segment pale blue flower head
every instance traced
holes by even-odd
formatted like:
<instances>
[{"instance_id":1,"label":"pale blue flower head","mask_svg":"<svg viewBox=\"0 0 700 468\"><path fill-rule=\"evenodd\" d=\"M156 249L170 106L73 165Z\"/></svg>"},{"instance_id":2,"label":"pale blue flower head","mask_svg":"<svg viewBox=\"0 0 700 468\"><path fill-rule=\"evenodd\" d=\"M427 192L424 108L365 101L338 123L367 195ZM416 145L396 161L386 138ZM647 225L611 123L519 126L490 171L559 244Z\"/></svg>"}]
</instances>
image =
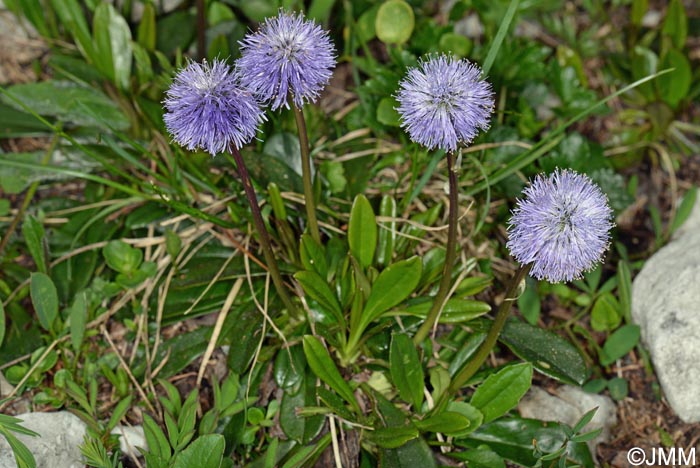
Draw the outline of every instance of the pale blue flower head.
<instances>
[{"instance_id":1,"label":"pale blue flower head","mask_svg":"<svg viewBox=\"0 0 700 468\"><path fill-rule=\"evenodd\" d=\"M335 50L327 32L311 20L306 20L302 14L287 13L281 10L277 16L266 20L259 30L246 36L240 43L242 55L236 64L236 71L243 85L254 93L260 101L271 104L272 111L284 106L289 108L288 100L290 96L297 107L302 107L305 102L315 102L321 92L329 81L336 63Z\"/></svg>"},{"instance_id":2,"label":"pale blue flower head","mask_svg":"<svg viewBox=\"0 0 700 468\"><path fill-rule=\"evenodd\" d=\"M166 92L164 104L167 111L164 116L166 128L176 142L189 150L201 148L213 155L228 150L231 144L238 150L255 136L258 125L263 121L263 111L251 93L243 89L236 81L232 70L224 61L214 60L212 64L191 62L177 74L171 86Z\"/></svg>"},{"instance_id":3,"label":"pale blue flower head","mask_svg":"<svg viewBox=\"0 0 700 468\"><path fill-rule=\"evenodd\" d=\"M597 185L586 176L573 171L556 169L550 176L539 175L524 191L524 198L519 200L509 223L507 248L520 264L532 264L531 276L554 283L579 279L584 271L589 271L600 262L609 245L610 231L613 226L611 209L606 196Z\"/></svg>"},{"instance_id":4,"label":"pale blue flower head","mask_svg":"<svg viewBox=\"0 0 700 468\"><path fill-rule=\"evenodd\" d=\"M489 83L481 78L481 69L464 59L460 60L452 56L442 54L431 56L419 63L418 67L409 69L406 76L400 83L400 88L396 97L400 105L397 109L401 117L401 125L408 133L412 140L425 146L429 149L439 148L449 152L454 152L460 144L469 144L477 135L480 130L487 130L494 105L494 94Z\"/></svg>"}]
</instances>

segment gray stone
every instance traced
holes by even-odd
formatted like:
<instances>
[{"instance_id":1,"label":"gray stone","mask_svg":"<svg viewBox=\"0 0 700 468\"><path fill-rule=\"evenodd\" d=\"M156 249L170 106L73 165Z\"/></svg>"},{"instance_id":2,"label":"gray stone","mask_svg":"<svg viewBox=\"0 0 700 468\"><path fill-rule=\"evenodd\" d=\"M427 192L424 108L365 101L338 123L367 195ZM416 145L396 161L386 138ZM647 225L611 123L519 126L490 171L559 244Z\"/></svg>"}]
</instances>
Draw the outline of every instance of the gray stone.
<instances>
[{"instance_id":1,"label":"gray stone","mask_svg":"<svg viewBox=\"0 0 700 468\"><path fill-rule=\"evenodd\" d=\"M116 434L120 436L120 449L123 454L131 456L132 458L139 457L140 453L137 448L147 449L148 447L145 437L143 426L126 426L118 425L112 430L112 434Z\"/></svg>"},{"instance_id":2,"label":"gray stone","mask_svg":"<svg viewBox=\"0 0 700 468\"><path fill-rule=\"evenodd\" d=\"M15 433L18 439L25 444L36 460L38 468L83 468L82 455L79 448L86 433L86 425L78 417L67 411L46 413L27 413L15 416L23 421L20 425L40 434L39 438ZM111 432L120 436L120 448L123 454L135 457L141 456L136 447L148 448L142 426L123 426L119 425ZM4 437L0 436L0 468L16 468L16 463L11 449Z\"/></svg>"},{"instance_id":3,"label":"gray stone","mask_svg":"<svg viewBox=\"0 0 700 468\"><path fill-rule=\"evenodd\" d=\"M583 433L600 428L604 429L598 437L589 442L589 446L594 454L595 448L600 442L607 442L610 438L610 429L617 424L616 405L608 396L587 393L578 387L565 385L557 389L555 396L538 387L532 387L522 399L518 405L518 409L522 417L548 421L560 422L573 427L584 414L594 408L598 408L591 422L584 428Z\"/></svg>"},{"instance_id":4,"label":"gray stone","mask_svg":"<svg viewBox=\"0 0 700 468\"><path fill-rule=\"evenodd\" d=\"M641 328L642 338L650 353L657 376L669 403L679 417L687 423L700 422L700 401L697 397L697 390L700 386L700 321L698 317L700 313L700 220L700 206L696 205L690 217L678 232L674 240L654 254L634 280L632 290L632 318Z\"/></svg>"},{"instance_id":5,"label":"gray stone","mask_svg":"<svg viewBox=\"0 0 700 468\"><path fill-rule=\"evenodd\" d=\"M0 399L7 396L13 392L14 390L14 386L9 383L1 372L0 373Z\"/></svg>"},{"instance_id":6,"label":"gray stone","mask_svg":"<svg viewBox=\"0 0 700 468\"><path fill-rule=\"evenodd\" d=\"M18 439L25 444L34 457L37 463L37 468L81 468L85 466L81 461L82 457L78 446L83 442L83 437L85 433L85 424L76 416L66 411L48 413L28 413L15 416L23 421L21 425L26 428L39 433L39 437L15 434ZM0 437L0 468L15 468L16 464L13 453L4 437Z\"/></svg>"}]
</instances>

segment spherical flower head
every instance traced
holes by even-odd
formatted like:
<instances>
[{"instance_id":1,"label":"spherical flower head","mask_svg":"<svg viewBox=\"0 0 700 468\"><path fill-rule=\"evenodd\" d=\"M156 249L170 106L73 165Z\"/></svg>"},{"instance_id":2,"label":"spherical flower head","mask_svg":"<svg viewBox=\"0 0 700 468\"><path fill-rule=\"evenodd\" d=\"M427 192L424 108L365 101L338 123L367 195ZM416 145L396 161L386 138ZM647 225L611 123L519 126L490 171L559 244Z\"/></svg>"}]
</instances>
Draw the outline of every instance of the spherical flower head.
<instances>
[{"instance_id":1,"label":"spherical flower head","mask_svg":"<svg viewBox=\"0 0 700 468\"><path fill-rule=\"evenodd\" d=\"M242 55L235 65L242 84L253 92L262 102L269 103L273 111L283 106L289 108L288 98L290 94L296 107L302 107L305 102L315 102L320 93L328 82L336 63L335 50L326 31L311 20L306 20L302 14L287 13L281 10L277 17L267 19L258 31L248 35L240 42Z\"/></svg>"},{"instance_id":2,"label":"spherical flower head","mask_svg":"<svg viewBox=\"0 0 700 468\"><path fill-rule=\"evenodd\" d=\"M538 279L544 279L553 283L579 279L584 271L589 271L600 261L609 244L609 232L612 227L612 211L608 204L608 199L601 189L586 176L572 171L558 169L549 176L537 176L530 186L524 190L525 197L518 201L509 224L507 247L515 259L522 264L532 263L531 275Z\"/></svg>"},{"instance_id":3,"label":"spherical flower head","mask_svg":"<svg viewBox=\"0 0 700 468\"><path fill-rule=\"evenodd\" d=\"M171 86L167 91L164 105L167 111L164 116L166 128L176 142L189 150L203 149L213 155L228 150L230 144L239 149L254 137L263 118L263 112L253 95L238 85L232 70L224 61L214 60L212 64L191 62L177 74Z\"/></svg>"},{"instance_id":4,"label":"spherical flower head","mask_svg":"<svg viewBox=\"0 0 700 468\"><path fill-rule=\"evenodd\" d=\"M487 130L494 105L494 94L490 84L481 78L481 69L466 60L461 60L445 55L437 55L420 62L418 67L409 69L406 76L400 83L400 89L396 97L400 105L397 109L401 116L401 126L405 128L412 140L425 146L431 150L437 148L453 153L460 144L469 144L477 135L480 130Z\"/></svg>"}]
</instances>

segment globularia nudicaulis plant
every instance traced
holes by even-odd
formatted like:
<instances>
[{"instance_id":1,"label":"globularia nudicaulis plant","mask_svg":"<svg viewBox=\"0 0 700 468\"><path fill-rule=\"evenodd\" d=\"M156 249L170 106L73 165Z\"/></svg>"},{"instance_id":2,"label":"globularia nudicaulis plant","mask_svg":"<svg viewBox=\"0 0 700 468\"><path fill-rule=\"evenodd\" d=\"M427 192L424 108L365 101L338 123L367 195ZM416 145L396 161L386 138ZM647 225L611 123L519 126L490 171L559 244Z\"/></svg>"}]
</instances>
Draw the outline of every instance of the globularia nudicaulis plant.
<instances>
[{"instance_id":1,"label":"globularia nudicaulis plant","mask_svg":"<svg viewBox=\"0 0 700 468\"><path fill-rule=\"evenodd\" d=\"M117 438L110 431L125 417L144 425L149 447L140 447L149 467L228 466L339 466L436 467L439 462L499 468L508 460L521 465L594 466L585 442L596 434L581 432L594 413L588 412L575 426L522 419L512 411L532 384L533 371L569 384L581 385L592 375L578 347L510 311L520 299L549 283L573 282L577 289L595 275L611 240L616 202L600 173L547 160L548 153L571 148L560 144L570 125L596 111L608 100L660 75L641 78L602 101L579 83L578 69L554 59L543 72L530 60L525 74L515 53L522 46L507 35L519 5L513 0L502 24L488 25L489 39L475 45L452 30L455 18L418 19L422 40L408 42L417 18L405 0L373 2L311 2L307 14L263 2L197 1L200 28L213 18L223 18L209 39L207 60L191 62L192 50L177 44L165 53L157 48L175 40L165 29L191 13L184 7L161 21L152 2L143 2L143 26L135 27L108 2L51 1L57 12L37 28L56 45L66 42L52 31L57 27L77 44L58 60L56 93L66 89L80 97L48 116L34 111L12 92L1 89L0 125L21 110L49 127L54 138L38 164L0 155L0 169L46 171L87 181L82 194L54 206L46 201L25 217L42 179L31 180L26 199L0 242L0 252L16 259L0 277L0 346L26 332L42 342L26 360L1 366L20 392L38 387L47 372L54 378L33 397L36 404L69 407L92 427L82 449L89 465L118 466ZM33 433L9 416L0 419L0 430L23 465L34 464L14 433ZM531 102L556 92L559 102L575 95L577 101L548 112L562 121L539 122ZM93 165L60 167L54 152L70 163L76 152ZM542 72L526 89L510 76ZM15 269L32 257L38 271L24 277ZM511 349L520 361L503 364L498 343ZM375 32L395 24L410 24L409 34ZM210 366L217 349L226 349L225 366ZM184 402L180 394L189 374L197 375ZM216 324L187 320L216 313ZM331 79L353 89L328 92ZM557 87L543 85L545 72L555 74ZM116 403L97 398L107 386ZM25 320L27 305L40 324ZM100 107L83 115L79 111L99 101ZM113 331L129 337L115 346ZM187 368L203 355L198 373ZM15 241L14 230L21 225L23 241ZM5 190L7 174L0 172L0 190ZM38 2L19 2L22 12ZM129 116L107 121L110 112ZM91 21L77 17L83 6ZM38 108L54 100L36 98ZM188 330L163 333L171 325ZM94 65L96 75L79 71ZM34 87L23 94L31 103ZM39 24L43 15L26 15Z\"/></svg>"},{"instance_id":2,"label":"globularia nudicaulis plant","mask_svg":"<svg viewBox=\"0 0 700 468\"><path fill-rule=\"evenodd\" d=\"M328 33L302 16L281 11L277 17L266 20L259 31L248 35L241 43L242 57L235 63L235 74L220 60L210 65L192 63L177 76L165 102L168 112L164 120L175 140L190 149L201 147L213 154L228 150L234 155L250 205L264 255L278 293L289 311L297 307L297 300L290 297L280 273L250 180L239 152L240 147L252 139L263 118L258 102L275 110L292 105L297 121L301 147L308 229L311 237L301 249L323 251L313 193L306 128L301 109L305 102L315 102L328 81L335 61ZM576 279L599 262L608 243L611 212L604 194L587 177L565 170L556 172L547 178L537 177L514 212L507 246L522 265L514 276L489 332L472 357L455 374L434 406L413 409L429 418L456 417L467 422L467 416L449 410L449 401L478 370L494 347L524 276L529 272L539 279L556 282ZM456 153L471 143L481 130L488 130L494 106L494 93L479 68L466 60L441 54L429 56L407 71L396 96L401 122L412 140L432 150L444 151L447 161L449 188L448 236L441 280L426 317L413 336L413 343L421 346L435 325L449 297L457 246L458 200L458 169L455 165ZM362 351L360 346L369 325L388 309L407 299L414 286L402 297L389 298L363 294L361 286L354 294L348 318L335 291L322 284L330 275L311 259L307 264L311 267L294 275L305 293L322 307L329 308L342 327L350 325L347 340L342 329L338 352L344 365L354 363ZM333 364L329 353L316 336L304 336L304 350L311 370L350 403L359 421L367 425L368 419ZM372 240L369 246L350 246L350 257L356 268L354 283L368 282L364 270L369 264L361 258L352 259L354 251L374 249ZM374 287L383 283L394 268L407 265L408 260L387 267L374 281ZM367 436L381 447L380 427ZM422 423L416 420L410 436L417 435ZM416 407L423 398L414 394ZM377 302L386 302L383 309L377 309ZM413 357L415 349L403 349ZM308 321L314 323L314 314L309 314ZM394 344L404 339L394 337Z\"/></svg>"}]
</instances>

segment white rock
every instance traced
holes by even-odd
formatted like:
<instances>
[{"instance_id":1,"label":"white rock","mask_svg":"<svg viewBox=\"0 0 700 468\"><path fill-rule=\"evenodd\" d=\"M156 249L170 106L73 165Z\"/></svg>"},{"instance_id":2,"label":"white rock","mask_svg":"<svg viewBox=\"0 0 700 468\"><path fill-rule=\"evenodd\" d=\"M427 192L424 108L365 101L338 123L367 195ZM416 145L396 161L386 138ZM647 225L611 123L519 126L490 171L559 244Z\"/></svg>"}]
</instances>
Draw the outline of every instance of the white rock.
<instances>
[{"instance_id":1,"label":"white rock","mask_svg":"<svg viewBox=\"0 0 700 468\"><path fill-rule=\"evenodd\" d=\"M126 426L118 425L112 430L112 434L116 434L120 436L120 449L122 453L134 457L140 457L140 452L136 449L139 447L144 449L148 448L143 427L141 426Z\"/></svg>"},{"instance_id":2,"label":"white rock","mask_svg":"<svg viewBox=\"0 0 700 468\"><path fill-rule=\"evenodd\" d=\"M85 466L81 461L82 457L79 448L85 434L85 424L76 416L66 411L48 413L28 413L15 416L23 421L21 425L26 428L39 433L39 437L15 434L17 438L25 444L34 457L37 463L37 468L81 468ZM12 451L4 437L0 437L0 468L13 468L17 466Z\"/></svg>"},{"instance_id":3,"label":"white rock","mask_svg":"<svg viewBox=\"0 0 700 468\"><path fill-rule=\"evenodd\" d=\"M608 396L587 393L578 387L565 385L557 389L557 395L552 395L538 387L532 387L522 399L518 405L518 409L522 417L548 421L561 422L573 427L584 414L594 408L598 408L591 422L584 428L583 432L591 431L599 428L603 429L600 435L588 444L594 454L597 443L606 442L610 439L610 429L617 423L616 406Z\"/></svg>"},{"instance_id":4,"label":"white rock","mask_svg":"<svg viewBox=\"0 0 700 468\"><path fill-rule=\"evenodd\" d=\"M14 386L9 383L1 372L0 373L0 398L2 398L10 394L14 390Z\"/></svg>"},{"instance_id":5,"label":"white rock","mask_svg":"<svg viewBox=\"0 0 700 468\"><path fill-rule=\"evenodd\" d=\"M27 413L15 416L23 421L20 425L41 435L37 437L18 434L14 434L19 440L25 444L34 457L37 463L37 468L83 468L82 455L79 448L83 441L86 431L86 425L78 417L67 411L46 413ZM120 435L120 447L123 454L137 457L141 454L135 447L148 448L142 426L124 426L118 425L111 433ZM0 468L16 468L15 458L9 445L4 437L0 436Z\"/></svg>"},{"instance_id":6,"label":"white rock","mask_svg":"<svg viewBox=\"0 0 700 468\"><path fill-rule=\"evenodd\" d=\"M643 340L649 350L656 373L669 403L679 417L687 423L700 422L700 401L697 397L697 390L700 386L700 319L700 241L700 207L696 205L691 215L674 240L654 254L634 280L632 290L632 318L640 326Z\"/></svg>"}]
</instances>

